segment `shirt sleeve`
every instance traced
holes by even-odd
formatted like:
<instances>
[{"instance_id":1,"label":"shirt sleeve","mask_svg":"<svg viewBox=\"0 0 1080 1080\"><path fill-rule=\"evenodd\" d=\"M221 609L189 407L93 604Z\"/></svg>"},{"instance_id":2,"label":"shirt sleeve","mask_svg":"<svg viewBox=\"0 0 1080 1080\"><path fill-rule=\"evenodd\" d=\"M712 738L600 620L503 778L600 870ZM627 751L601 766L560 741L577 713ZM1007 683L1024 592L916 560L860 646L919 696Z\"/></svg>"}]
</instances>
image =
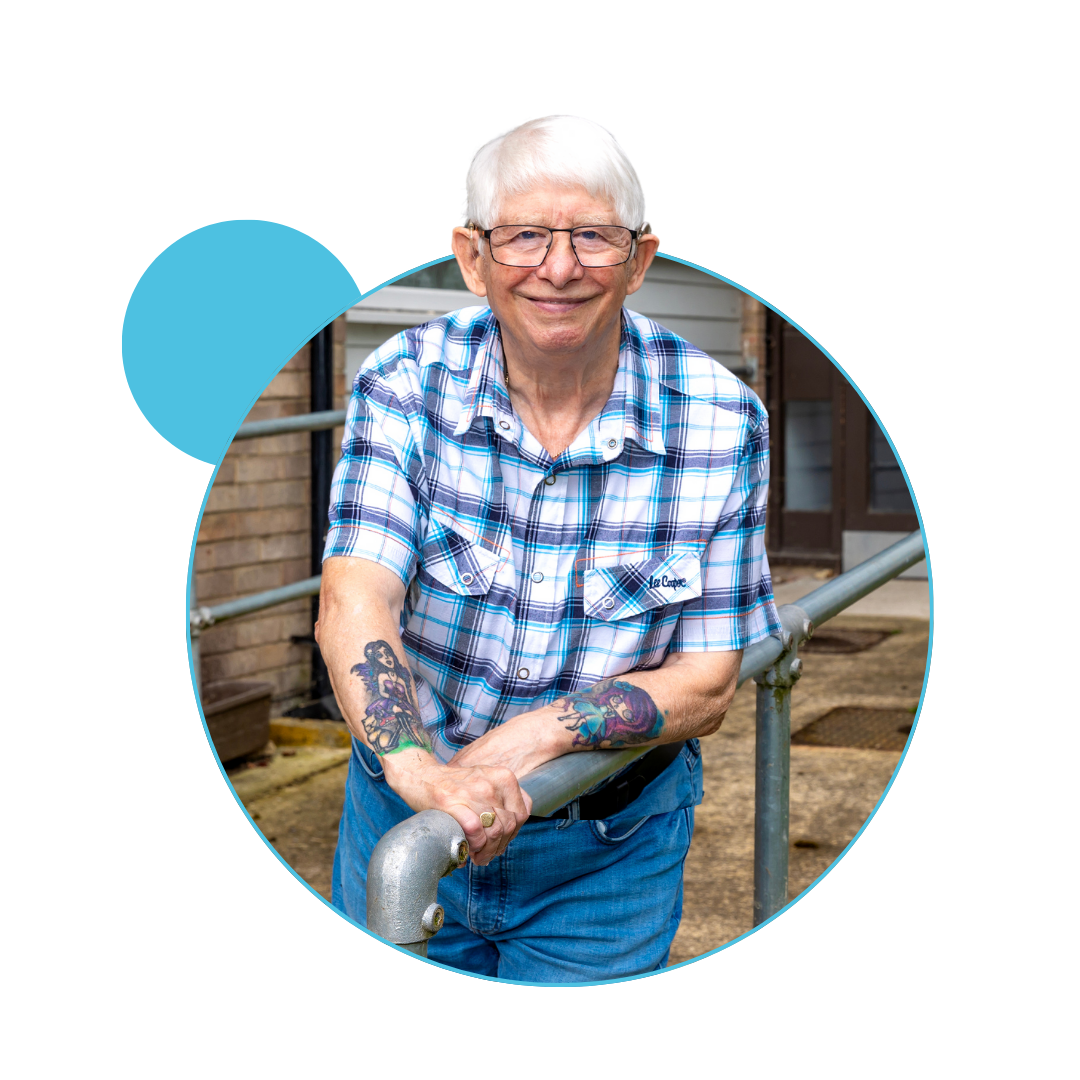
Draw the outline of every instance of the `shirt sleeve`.
<instances>
[{"instance_id":1,"label":"shirt sleeve","mask_svg":"<svg viewBox=\"0 0 1080 1080\"><path fill-rule=\"evenodd\" d=\"M323 557L348 556L366 559L390 568L407 587L415 575L421 541L420 482L422 467L408 419L396 399L378 380L360 380L348 406L342 453L332 481L328 531Z\"/></svg>"},{"instance_id":2,"label":"shirt sleeve","mask_svg":"<svg viewBox=\"0 0 1080 1080\"><path fill-rule=\"evenodd\" d=\"M701 558L702 596L685 603L669 645L670 653L741 650L756 641L781 631L772 593L772 586L764 543L769 474L769 446L768 421L765 417L747 438L716 528Z\"/></svg>"}]
</instances>

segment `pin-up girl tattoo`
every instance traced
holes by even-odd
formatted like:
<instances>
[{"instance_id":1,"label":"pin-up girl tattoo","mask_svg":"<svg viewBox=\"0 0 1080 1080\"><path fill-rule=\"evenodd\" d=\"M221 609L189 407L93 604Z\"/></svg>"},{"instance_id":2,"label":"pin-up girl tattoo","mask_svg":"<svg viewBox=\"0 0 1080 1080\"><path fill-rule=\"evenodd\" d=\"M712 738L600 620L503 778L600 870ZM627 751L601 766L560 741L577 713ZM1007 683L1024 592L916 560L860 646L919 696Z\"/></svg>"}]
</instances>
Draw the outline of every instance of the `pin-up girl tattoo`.
<instances>
[{"instance_id":1,"label":"pin-up girl tattoo","mask_svg":"<svg viewBox=\"0 0 1080 1080\"><path fill-rule=\"evenodd\" d=\"M367 708L362 722L372 749L381 756L414 746L424 750L431 750L431 742L422 724L418 711L411 698L412 679L408 669L400 663L389 644L381 639L367 643L364 660L351 668L351 673L360 677L374 698Z\"/></svg>"},{"instance_id":2,"label":"pin-up girl tattoo","mask_svg":"<svg viewBox=\"0 0 1080 1080\"><path fill-rule=\"evenodd\" d=\"M569 695L555 704L567 713L558 717L575 735L572 745L596 748L620 747L648 742L658 738L664 728L664 720L648 693L644 690L625 681L610 679L601 682L586 690Z\"/></svg>"}]
</instances>

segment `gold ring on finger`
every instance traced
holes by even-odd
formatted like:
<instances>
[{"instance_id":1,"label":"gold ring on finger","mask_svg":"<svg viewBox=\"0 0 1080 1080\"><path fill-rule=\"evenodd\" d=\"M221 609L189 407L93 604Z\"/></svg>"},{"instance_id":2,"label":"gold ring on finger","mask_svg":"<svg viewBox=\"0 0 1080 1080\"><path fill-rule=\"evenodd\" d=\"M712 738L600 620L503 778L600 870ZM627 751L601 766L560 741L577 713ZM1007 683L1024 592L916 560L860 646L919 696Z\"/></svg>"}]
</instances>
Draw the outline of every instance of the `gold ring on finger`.
<instances>
[{"instance_id":1,"label":"gold ring on finger","mask_svg":"<svg viewBox=\"0 0 1080 1080\"><path fill-rule=\"evenodd\" d=\"M485 828L489 828L495 823L496 817L495 813L492 811L485 811L480 816L481 825Z\"/></svg>"}]
</instances>

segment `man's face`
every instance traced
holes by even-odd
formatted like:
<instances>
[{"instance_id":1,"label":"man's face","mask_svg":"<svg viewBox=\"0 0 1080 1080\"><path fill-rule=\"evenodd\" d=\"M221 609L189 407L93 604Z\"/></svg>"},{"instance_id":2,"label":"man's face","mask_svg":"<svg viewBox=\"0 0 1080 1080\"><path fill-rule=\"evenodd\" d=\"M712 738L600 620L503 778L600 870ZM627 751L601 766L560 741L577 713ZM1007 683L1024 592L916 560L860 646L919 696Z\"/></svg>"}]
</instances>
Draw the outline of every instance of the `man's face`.
<instances>
[{"instance_id":1,"label":"man's face","mask_svg":"<svg viewBox=\"0 0 1080 1080\"><path fill-rule=\"evenodd\" d=\"M556 233L542 266L530 268L506 266L493 261L486 241L480 242L480 254L477 258L475 235L463 229L455 230L454 247L470 290L486 297L510 346L557 356L608 344L619 331L620 311L627 295L638 289L659 242L652 235L641 239L636 256L621 266L596 268L582 268L571 247L568 233ZM543 186L523 195L503 198L495 225L529 224L568 229L589 224L621 224L608 200L591 196L584 188Z\"/></svg>"}]
</instances>

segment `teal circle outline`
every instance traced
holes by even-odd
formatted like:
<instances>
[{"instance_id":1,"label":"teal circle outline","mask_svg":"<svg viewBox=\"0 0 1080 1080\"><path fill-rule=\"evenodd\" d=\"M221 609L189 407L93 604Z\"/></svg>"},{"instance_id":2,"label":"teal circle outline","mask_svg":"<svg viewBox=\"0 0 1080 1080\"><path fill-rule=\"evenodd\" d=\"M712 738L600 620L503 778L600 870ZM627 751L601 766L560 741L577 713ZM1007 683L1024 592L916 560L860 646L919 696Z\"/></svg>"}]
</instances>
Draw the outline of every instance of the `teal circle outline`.
<instances>
[{"instance_id":1,"label":"teal circle outline","mask_svg":"<svg viewBox=\"0 0 1080 1080\"><path fill-rule=\"evenodd\" d=\"M238 805L257 834L288 872L314 896L338 916L379 943L406 955L455 974L497 984L545 987L591 988L652 977L696 963L718 954L762 930L816 888L845 857L873 819L890 791L912 745L924 702L931 666L934 635L934 605L933 582L929 548L921 511L905 467L886 428L860 389L834 357L811 335L777 308L749 289L726 277L692 262L663 253L657 253L662 257L708 274L758 301L798 330L820 350L841 373L866 406L883 432L898 463L912 499L923 540L930 600L929 638L926 667L918 705L907 742L887 785L865 821L854 836L820 876L766 921L708 952L659 970L611 979L564 983L538 983L506 979L463 971L417 955L379 937L334 906L302 878L283 858L260 830L229 781L212 741L203 711L193 664L190 633L190 608L194 569L195 549L199 528L213 483L224 459L224 452L212 473L196 522L190 550L188 588L183 615L188 648L189 669L194 695L209 746L221 774ZM430 266L450 260L453 255L432 260L387 280L360 297L365 299L397 281Z\"/></svg>"}]
</instances>

